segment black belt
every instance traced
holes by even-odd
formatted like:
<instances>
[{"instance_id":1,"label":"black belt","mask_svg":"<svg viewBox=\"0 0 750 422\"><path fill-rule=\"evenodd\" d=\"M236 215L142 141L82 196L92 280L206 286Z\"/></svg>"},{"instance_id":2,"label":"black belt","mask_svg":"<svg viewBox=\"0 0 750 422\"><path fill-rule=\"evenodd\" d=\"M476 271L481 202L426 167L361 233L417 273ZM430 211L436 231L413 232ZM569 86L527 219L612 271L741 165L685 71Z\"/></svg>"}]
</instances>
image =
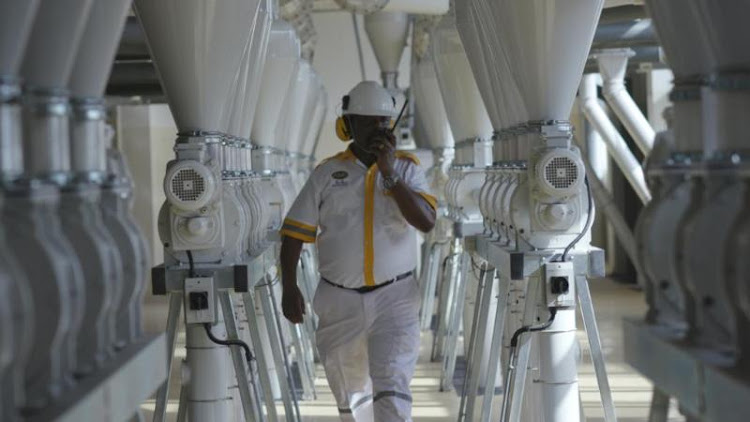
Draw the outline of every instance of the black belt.
<instances>
[{"instance_id":1,"label":"black belt","mask_svg":"<svg viewBox=\"0 0 750 422\"><path fill-rule=\"evenodd\" d=\"M394 278L379 284L371 286L365 286L357 288L351 288L340 285L332 282L322 277L322 280L331 285L343 289L353 291L360 293L367 293L389 285L406 278L412 275L414 271L409 271L399 275Z\"/></svg>"}]
</instances>

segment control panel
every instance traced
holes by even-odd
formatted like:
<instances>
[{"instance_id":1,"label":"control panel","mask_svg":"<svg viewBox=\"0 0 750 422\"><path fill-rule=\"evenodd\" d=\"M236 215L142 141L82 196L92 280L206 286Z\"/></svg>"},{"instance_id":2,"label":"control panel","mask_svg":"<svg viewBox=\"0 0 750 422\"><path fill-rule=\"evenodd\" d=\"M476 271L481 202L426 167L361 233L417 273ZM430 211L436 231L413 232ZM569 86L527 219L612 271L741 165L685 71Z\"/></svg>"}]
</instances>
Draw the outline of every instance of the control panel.
<instances>
[{"instance_id":1,"label":"control panel","mask_svg":"<svg viewBox=\"0 0 750 422\"><path fill-rule=\"evenodd\" d=\"M200 277L196 278L186 278L184 290L185 296L185 312L187 324L208 323L214 323L216 320L216 304L214 292L214 282L213 278L207 277Z\"/></svg>"},{"instance_id":2,"label":"control panel","mask_svg":"<svg viewBox=\"0 0 750 422\"><path fill-rule=\"evenodd\" d=\"M573 262L550 262L545 264L543 273L545 281L546 291L546 302L549 307L570 307L575 306L575 275Z\"/></svg>"}]
</instances>

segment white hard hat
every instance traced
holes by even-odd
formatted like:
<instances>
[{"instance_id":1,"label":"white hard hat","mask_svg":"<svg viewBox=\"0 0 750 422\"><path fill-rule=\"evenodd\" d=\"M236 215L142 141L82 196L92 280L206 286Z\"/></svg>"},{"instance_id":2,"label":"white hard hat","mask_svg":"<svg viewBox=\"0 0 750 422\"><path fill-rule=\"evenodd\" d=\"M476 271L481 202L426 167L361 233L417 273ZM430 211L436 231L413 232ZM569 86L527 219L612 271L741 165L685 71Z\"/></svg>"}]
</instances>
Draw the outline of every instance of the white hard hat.
<instances>
[{"instance_id":1,"label":"white hard hat","mask_svg":"<svg viewBox=\"0 0 750 422\"><path fill-rule=\"evenodd\" d=\"M348 95L344 96L342 102L342 115L389 116L393 117L396 113L396 101L387 90L378 83L373 81L363 81L358 84L350 91Z\"/></svg>"}]
</instances>

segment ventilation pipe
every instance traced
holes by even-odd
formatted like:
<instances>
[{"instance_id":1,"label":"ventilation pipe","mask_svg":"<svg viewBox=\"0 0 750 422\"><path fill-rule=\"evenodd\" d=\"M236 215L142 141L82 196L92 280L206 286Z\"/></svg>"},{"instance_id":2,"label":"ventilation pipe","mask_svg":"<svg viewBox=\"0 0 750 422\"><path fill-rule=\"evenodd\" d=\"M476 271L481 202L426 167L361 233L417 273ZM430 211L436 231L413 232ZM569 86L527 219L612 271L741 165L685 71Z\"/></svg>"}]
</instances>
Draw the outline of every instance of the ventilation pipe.
<instances>
[{"instance_id":1,"label":"ventilation pipe","mask_svg":"<svg viewBox=\"0 0 750 422\"><path fill-rule=\"evenodd\" d=\"M597 93L597 74L588 74L583 77L579 90L579 94L582 110L587 119L595 128L607 145L608 151L640 199L642 203L647 204L651 199L651 195L646 183L642 167L628 147L626 142L609 118L600 103Z\"/></svg>"},{"instance_id":2,"label":"ventilation pipe","mask_svg":"<svg viewBox=\"0 0 750 422\"><path fill-rule=\"evenodd\" d=\"M0 420L15 422L21 420L20 410L25 404L25 370L35 339L34 303L30 283L12 252L11 246L18 248L14 238L6 238L5 218L0 214L0 264L0 304L3 308L0 312L0 392ZM39 1L17 1L0 3L0 212L2 213L8 186L16 181L23 174L21 104L21 86L19 78L19 70L39 4Z\"/></svg>"},{"instance_id":3,"label":"ventilation pipe","mask_svg":"<svg viewBox=\"0 0 750 422\"><path fill-rule=\"evenodd\" d=\"M616 114L645 156L649 155L654 143L655 133L652 127L626 89L624 81L627 70L628 59L636 53L629 49L612 49L610 50L600 50L592 54L593 58L597 59L603 80L603 95Z\"/></svg>"}]
</instances>

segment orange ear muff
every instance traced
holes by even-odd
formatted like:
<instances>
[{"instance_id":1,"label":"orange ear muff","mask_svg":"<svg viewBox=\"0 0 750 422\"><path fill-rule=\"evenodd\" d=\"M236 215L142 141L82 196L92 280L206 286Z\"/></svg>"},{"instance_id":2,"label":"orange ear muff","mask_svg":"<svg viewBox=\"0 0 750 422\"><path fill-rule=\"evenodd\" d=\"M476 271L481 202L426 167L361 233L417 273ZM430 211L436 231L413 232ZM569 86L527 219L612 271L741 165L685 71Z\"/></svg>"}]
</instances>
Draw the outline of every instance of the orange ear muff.
<instances>
[{"instance_id":1,"label":"orange ear muff","mask_svg":"<svg viewBox=\"0 0 750 422\"><path fill-rule=\"evenodd\" d=\"M352 139L352 137L346 121L343 117L338 117L335 124L335 130L337 136L341 141L346 142Z\"/></svg>"}]
</instances>

